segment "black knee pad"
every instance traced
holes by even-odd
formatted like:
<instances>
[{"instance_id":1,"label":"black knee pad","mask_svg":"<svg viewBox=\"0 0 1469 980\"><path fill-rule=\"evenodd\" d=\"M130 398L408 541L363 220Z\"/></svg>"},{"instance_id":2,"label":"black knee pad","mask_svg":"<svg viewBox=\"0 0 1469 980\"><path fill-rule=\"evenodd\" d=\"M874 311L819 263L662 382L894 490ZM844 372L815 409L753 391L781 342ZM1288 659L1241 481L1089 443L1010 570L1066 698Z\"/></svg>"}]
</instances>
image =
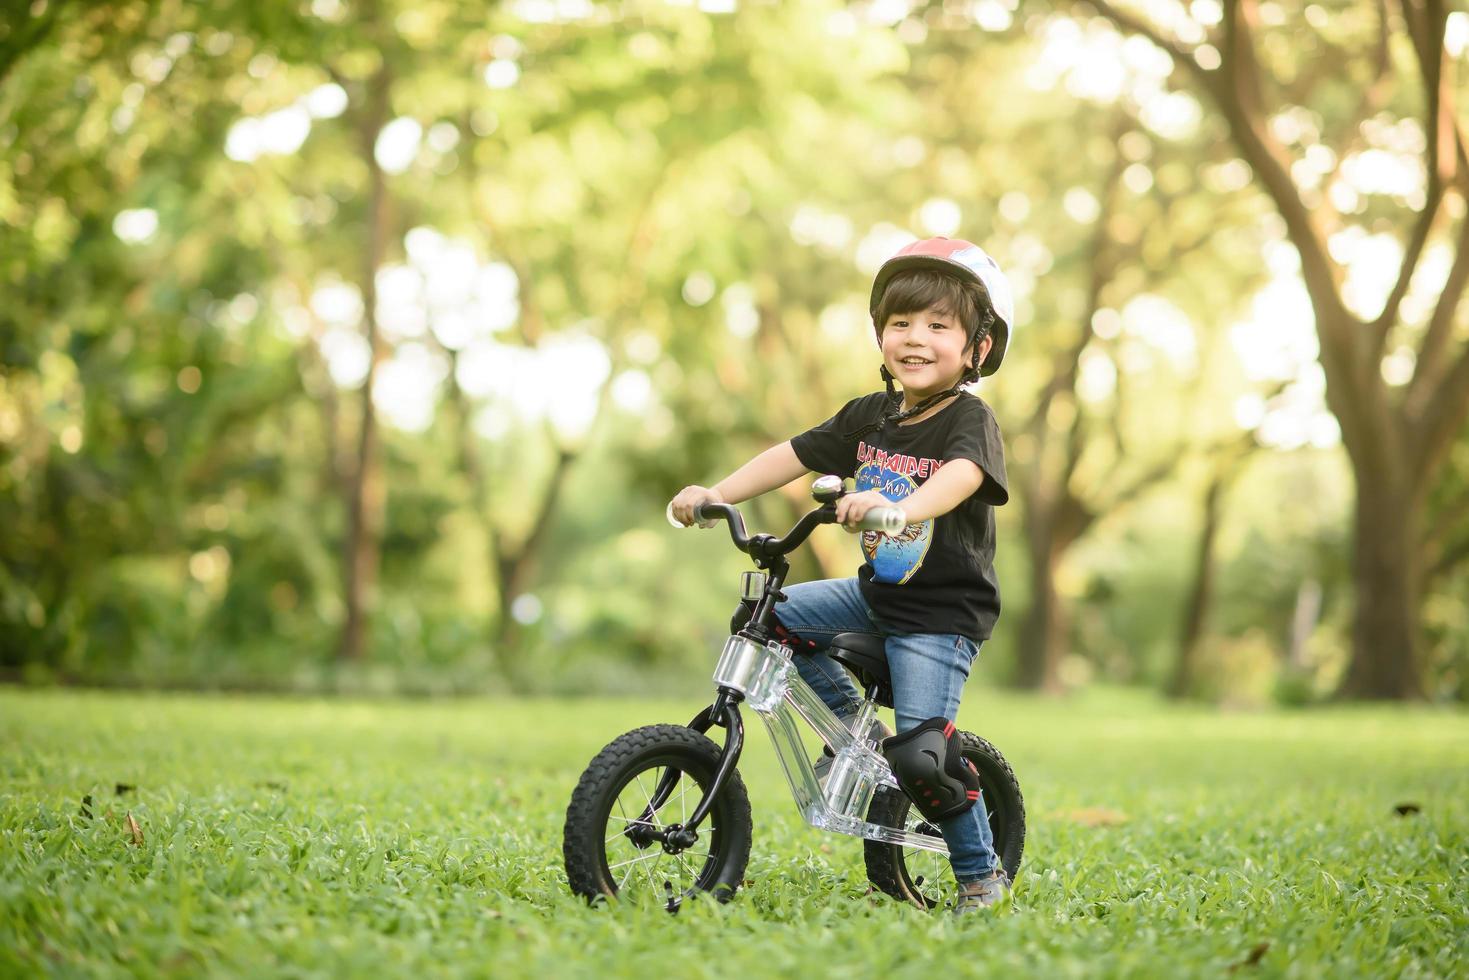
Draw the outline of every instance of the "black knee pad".
<instances>
[{"instance_id":1,"label":"black knee pad","mask_svg":"<svg viewBox=\"0 0 1469 980\"><path fill-rule=\"evenodd\" d=\"M972 764L962 757L962 740L953 723L942 717L935 717L923 722L909 731L883 740L882 750L900 787L927 820L943 820L964 813L976 803L980 796L979 777Z\"/></svg>"}]
</instances>

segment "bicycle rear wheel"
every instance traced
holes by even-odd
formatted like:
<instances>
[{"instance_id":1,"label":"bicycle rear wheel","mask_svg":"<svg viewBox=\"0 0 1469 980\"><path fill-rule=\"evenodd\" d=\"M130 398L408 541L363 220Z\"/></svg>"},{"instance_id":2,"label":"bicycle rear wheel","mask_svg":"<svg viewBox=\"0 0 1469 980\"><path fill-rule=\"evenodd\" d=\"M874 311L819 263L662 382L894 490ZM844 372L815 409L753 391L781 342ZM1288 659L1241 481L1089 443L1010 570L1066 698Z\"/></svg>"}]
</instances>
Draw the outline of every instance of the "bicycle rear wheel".
<instances>
[{"instance_id":1,"label":"bicycle rear wheel","mask_svg":"<svg viewBox=\"0 0 1469 980\"><path fill-rule=\"evenodd\" d=\"M996 747L972 733L962 731L963 756L975 766L981 781L981 805L985 806L996 852L1001 866L1013 883L1021 865L1025 836L1024 800L1014 772ZM948 907L953 903L957 887L947 856L931 851L868 840L864 841L864 855L869 881L885 894L923 908ZM870 822L941 838L940 828L927 822L902 791L885 786L875 794L867 816Z\"/></svg>"},{"instance_id":2,"label":"bicycle rear wheel","mask_svg":"<svg viewBox=\"0 0 1469 980\"><path fill-rule=\"evenodd\" d=\"M689 896L706 892L726 902L739 887L748 861L752 832L748 795L737 771L731 772L699 830L697 843L684 850L666 845L662 837L673 825L683 826L714 779L721 749L707 737L684 726L658 725L637 729L614 740L591 761L572 795L564 830L563 850L570 888L590 902L602 899L657 903L673 911ZM667 779L675 780L670 790L659 800L658 787Z\"/></svg>"}]
</instances>

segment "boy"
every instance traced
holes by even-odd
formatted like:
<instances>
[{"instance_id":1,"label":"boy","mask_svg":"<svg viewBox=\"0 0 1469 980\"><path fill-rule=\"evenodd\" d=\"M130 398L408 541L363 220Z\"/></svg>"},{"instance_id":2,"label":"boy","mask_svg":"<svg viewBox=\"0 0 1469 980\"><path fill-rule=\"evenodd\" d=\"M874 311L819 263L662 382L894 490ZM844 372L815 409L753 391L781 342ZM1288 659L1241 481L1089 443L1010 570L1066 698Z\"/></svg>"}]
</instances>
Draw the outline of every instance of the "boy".
<instances>
[{"instance_id":1,"label":"boy","mask_svg":"<svg viewBox=\"0 0 1469 980\"><path fill-rule=\"evenodd\" d=\"M989 637L1000 610L994 565L994 507L1008 501L1001 435L988 405L960 388L998 370L1013 326L1013 298L1005 278L990 256L968 241L935 238L908 245L882 266L873 283L870 308L881 352L886 390L852 400L828 421L758 455L712 488L687 486L672 500L673 516L688 526L696 506L706 502L738 503L781 486L809 472L855 477L857 491L837 501L837 519L852 532L869 510L901 501L909 524L895 537L862 531L861 544L866 561L856 578L789 585L777 615L786 629L816 644L816 652L794 657L800 674L836 713L850 718L861 698L847 673L823 651L836 634L853 630L885 637L899 737L921 727L944 730L944 739L958 739L946 721L956 718L962 687L981 643ZM1010 886L998 861L982 806L972 806L939 822L959 887L958 912L996 905L1006 897Z\"/></svg>"}]
</instances>

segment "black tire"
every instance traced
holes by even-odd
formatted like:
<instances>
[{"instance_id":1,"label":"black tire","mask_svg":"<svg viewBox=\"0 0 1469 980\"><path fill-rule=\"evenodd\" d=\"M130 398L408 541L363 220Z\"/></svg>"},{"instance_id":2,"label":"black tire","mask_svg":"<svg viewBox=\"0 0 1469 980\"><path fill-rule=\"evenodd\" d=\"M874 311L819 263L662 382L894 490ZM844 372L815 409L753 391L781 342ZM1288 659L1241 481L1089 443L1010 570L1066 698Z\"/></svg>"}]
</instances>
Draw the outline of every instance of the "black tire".
<instances>
[{"instance_id":1,"label":"black tire","mask_svg":"<svg viewBox=\"0 0 1469 980\"><path fill-rule=\"evenodd\" d=\"M698 842L687 851L669 855L659 841L637 843L626 831L641 815L665 771L672 768L682 773L678 782L651 822L658 830L685 821L714 780L721 749L707 737L685 726L655 725L634 730L615 739L592 760L574 790L565 821L563 850L570 889L590 902L611 898L656 902L673 911L690 895L709 892L721 901L729 901L741 883L750 852L752 828L748 794L737 771L731 772L707 817L698 828Z\"/></svg>"},{"instance_id":2,"label":"black tire","mask_svg":"<svg viewBox=\"0 0 1469 980\"><path fill-rule=\"evenodd\" d=\"M974 764L980 778L982 803L987 807L995 850L1002 866L1012 883L1018 875L1025 842L1025 817L1023 796L1012 768L995 746L971 733L961 732L964 757ZM866 840L864 846L867 874L872 884L890 897L925 908L951 906L956 886L948 858L936 852ZM878 789L868 810L869 822L940 836L939 829L925 821L902 791L887 787Z\"/></svg>"}]
</instances>

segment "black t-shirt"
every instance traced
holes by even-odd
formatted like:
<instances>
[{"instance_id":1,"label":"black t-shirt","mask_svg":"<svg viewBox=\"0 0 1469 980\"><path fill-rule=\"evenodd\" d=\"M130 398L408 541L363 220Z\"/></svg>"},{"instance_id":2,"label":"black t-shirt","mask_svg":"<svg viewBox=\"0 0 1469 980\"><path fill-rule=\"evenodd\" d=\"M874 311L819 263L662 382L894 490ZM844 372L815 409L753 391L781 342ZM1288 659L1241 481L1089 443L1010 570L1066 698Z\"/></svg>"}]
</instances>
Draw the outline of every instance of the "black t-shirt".
<instances>
[{"instance_id":1,"label":"black t-shirt","mask_svg":"<svg viewBox=\"0 0 1469 980\"><path fill-rule=\"evenodd\" d=\"M881 419L888 406L886 394L878 392L852 400L830 419L790 440L800 462L814 472L856 478L857 490L876 489L893 501L902 501L948 460L967 459L979 466L985 476L979 490L945 515L910 525L893 537L865 530L859 537L866 562L859 571L860 590L873 612L894 632L961 634L979 642L989 638L1000 611L1000 597L993 562L995 540L994 507L1009 501L1000 430L992 412L980 398L965 393L936 414L913 424L886 423L881 429L859 433L866 425Z\"/></svg>"}]
</instances>

